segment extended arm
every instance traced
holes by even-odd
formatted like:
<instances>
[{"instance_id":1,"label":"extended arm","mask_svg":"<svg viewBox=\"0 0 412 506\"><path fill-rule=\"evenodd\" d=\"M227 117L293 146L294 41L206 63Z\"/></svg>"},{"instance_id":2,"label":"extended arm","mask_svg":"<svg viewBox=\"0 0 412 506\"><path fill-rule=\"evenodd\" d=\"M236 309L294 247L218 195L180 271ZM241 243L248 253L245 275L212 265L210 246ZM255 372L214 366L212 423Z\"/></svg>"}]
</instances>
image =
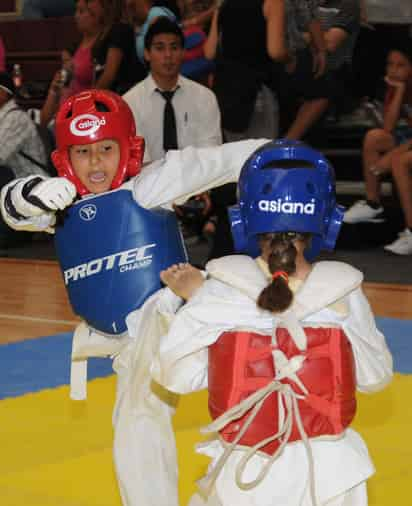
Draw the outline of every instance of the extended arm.
<instances>
[{"instance_id":1,"label":"extended arm","mask_svg":"<svg viewBox=\"0 0 412 506\"><path fill-rule=\"evenodd\" d=\"M110 89L117 76L123 57L123 52L120 48L112 47L108 50L103 72L95 84L95 88L100 89Z\"/></svg>"},{"instance_id":2,"label":"extended arm","mask_svg":"<svg viewBox=\"0 0 412 506\"><path fill-rule=\"evenodd\" d=\"M402 105L406 89L406 86L404 82L395 81L391 81L386 76L385 80L389 86L393 87L394 91L393 95L389 103L385 108L384 115L384 123L383 127L387 132L391 132L395 127L399 119Z\"/></svg>"},{"instance_id":3,"label":"extended arm","mask_svg":"<svg viewBox=\"0 0 412 506\"><path fill-rule=\"evenodd\" d=\"M267 51L271 58L277 61L286 61L289 55L287 49L285 27L286 27L285 12L285 0L265 0L263 7L263 11L266 21L266 25L267 37L266 41Z\"/></svg>"},{"instance_id":4,"label":"extended arm","mask_svg":"<svg viewBox=\"0 0 412 506\"><path fill-rule=\"evenodd\" d=\"M184 203L188 198L218 186L237 181L243 164L254 151L270 139L258 139L224 144L216 147L199 148L189 147L179 151L169 151L164 160L154 162L143 169L141 174L134 180L133 185L134 195L139 204L147 209L159 206L170 208L174 202L179 205Z\"/></svg>"},{"instance_id":5,"label":"extended arm","mask_svg":"<svg viewBox=\"0 0 412 506\"><path fill-rule=\"evenodd\" d=\"M204 44L204 53L206 58L211 60L215 58L217 50L219 33L218 35L218 20L219 10L220 9L216 8L213 15L211 25L209 31L208 36Z\"/></svg>"}]
</instances>

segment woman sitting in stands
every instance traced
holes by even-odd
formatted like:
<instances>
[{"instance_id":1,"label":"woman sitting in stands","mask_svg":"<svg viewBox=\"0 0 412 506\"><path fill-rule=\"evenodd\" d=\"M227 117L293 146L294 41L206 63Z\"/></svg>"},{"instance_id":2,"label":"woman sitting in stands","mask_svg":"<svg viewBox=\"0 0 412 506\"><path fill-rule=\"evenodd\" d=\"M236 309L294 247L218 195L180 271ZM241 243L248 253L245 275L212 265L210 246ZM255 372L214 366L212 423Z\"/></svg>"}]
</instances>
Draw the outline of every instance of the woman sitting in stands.
<instances>
[{"instance_id":1,"label":"woman sitting in stands","mask_svg":"<svg viewBox=\"0 0 412 506\"><path fill-rule=\"evenodd\" d=\"M54 77L49 89L47 98L41 110L40 120L42 125L47 126L54 117L60 104L69 97L93 86L93 64L92 49L102 28L98 18L89 10L86 0L77 0L76 4L75 19L76 25L78 30L81 35L81 39L74 52L67 49L62 51L62 69L57 72Z\"/></svg>"},{"instance_id":2,"label":"woman sitting in stands","mask_svg":"<svg viewBox=\"0 0 412 506\"><path fill-rule=\"evenodd\" d=\"M95 15L100 21L102 29L93 47L95 79L95 87L99 89L109 89L121 95L146 76L146 69L137 58L135 47L135 36L133 27L129 24L121 21L126 18L125 8L121 0L85 0L91 13Z\"/></svg>"},{"instance_id":3,"label":"woman sitting in stands","mask_svg":"<svg viewBox=\"0 0 412 506\"><path fill-rule=\"evenodd\" d=\"M111 89L121 94L144 77L146 72L144 68L138 61L135 55L133 28L127 24L119 22L122 15L121 0L77 0L75 18L77 27L82 37L80 42L73 54L68 50L63 51L62 56L63 63L62 68L55 75L50 87L46 101L41 111L41 125L48 125L53 118L60 104L69 97L90 88Z\"/></svg>"},{"instance_id":4,"label":"woman sitting in stands","mask_svg":"<svg viewBox=\"0 0 412 506\"><path fill-rule=\"evenodd\" d=\"M394 168L402 154L407 153L412 147L412 40L408 38L397 43L393 44L388 53L385 78L386 90L384 101L382 126L368 131L363 142L363 174L366 187L366 199L358 201L345 212L344 221L349 224L364 223L376 223L385 221L384 209L381 200L381 176L391 172L397 181L399 169ZM404 254L404 241L397 240L384 248L394 253ZM406 251L412 248L407 242ZM409 228L406 235L410 233Z\"/></svg>"}]
</instances>

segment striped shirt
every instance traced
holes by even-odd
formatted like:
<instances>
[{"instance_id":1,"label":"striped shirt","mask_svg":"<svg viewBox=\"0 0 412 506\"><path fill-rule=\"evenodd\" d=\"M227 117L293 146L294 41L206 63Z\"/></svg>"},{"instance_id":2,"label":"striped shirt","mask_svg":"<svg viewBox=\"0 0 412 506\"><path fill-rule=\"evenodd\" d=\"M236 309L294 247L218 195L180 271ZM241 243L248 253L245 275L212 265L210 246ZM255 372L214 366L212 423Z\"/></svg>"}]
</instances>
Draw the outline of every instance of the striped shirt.
<instances>
[{"instance_id":1,"label":"striped shirt","mask_svg":"<svg viewBox=\"0 0 412 506\"><path fill-rule=\"evenodd\" d=\"M46 156L43 144L36 129L35 125L26 112L18 107L14 99L11 99L0 108L0 165L5 165L12 169L16 177L24 177L29 175L36 174L47 176L46 172L36 165L28 160L20 153L21 151L40 163L46 166Z\"/></svg>"},{"instance_id":2,"label":"striped shirt","mask_svg":"<svg viewBox=\"0 0 412 506\"><path fill-rule=\"evenodd\" d=\"M316 17L316 10L318 3L316 0L286 0L285 3L286 27L286 41L288 48L292 53L299 49L303 49L307 45L303 37L303 32L307 32L310 24Z\"/></svg>"},{"instance_id":3,"label":"striped shirt","mask_svg":"<svg viewBox=\"0 0 412 506\"><path fill-rule=\"evenodd\" d=\"M340 67L345 63L351 63L353 51L360 28L360 5L359 0L324 0L319 2L319 5L316 11L318 19L320 20L323 31L326 32L333 28L339 28L345 31L348 36L334 52L328 54L328 69L336 69Z\"/></svg>"}]
</instances>

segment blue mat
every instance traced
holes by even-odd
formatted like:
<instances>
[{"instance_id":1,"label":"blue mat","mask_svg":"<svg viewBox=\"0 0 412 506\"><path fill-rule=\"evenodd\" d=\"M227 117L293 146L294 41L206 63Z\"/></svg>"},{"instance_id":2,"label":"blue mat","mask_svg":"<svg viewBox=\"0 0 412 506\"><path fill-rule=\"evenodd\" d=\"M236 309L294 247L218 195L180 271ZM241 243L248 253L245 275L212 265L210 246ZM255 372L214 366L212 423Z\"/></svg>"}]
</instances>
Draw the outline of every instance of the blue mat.
<instances>
[{"instance_id":1,"label":"blue mat","mask_svg":"<svg viewBox=\"0 0 412 506\"><path fill-rule=\"evenodd\" d=\"M28 393L69 384L70 378L70 364L72 333L65 333L57 335L28 340L0 346L0 399L8 397L16 397ZM110 359L93 358L88 360L88 379L107 376L113 373Z\"/></svg>"},{"instance_id":2,"label":"blue mat","mask_svg":"<svg viewBox=\"0 0 412 506\"><path fill-rule=\"evenodd\" d=\"M57 335L24 341L0 346L0 399L8 397L16 397L28 393L69 384L70 375L71 333ZM394 358L394 365L395 371L405 374L412 374L412 320L402 320L391 318L376 318L377 326L384 333ZM107 376L113 373L110 359L101 359L93 358L88 360L88 380Z\"/></svg>"},{"instance_id":3,"label":"blue mat","mask_svg":"<svg viewBox=\"0 0 412 506\"><path fill-rule=\"evenodd\" d=\"M392 353L394 361L394 371L404 374L412 374L412 320L402 320L391 318L376 317L377 326L385 336L389 347Z\"/></svg>"}]
</instances>

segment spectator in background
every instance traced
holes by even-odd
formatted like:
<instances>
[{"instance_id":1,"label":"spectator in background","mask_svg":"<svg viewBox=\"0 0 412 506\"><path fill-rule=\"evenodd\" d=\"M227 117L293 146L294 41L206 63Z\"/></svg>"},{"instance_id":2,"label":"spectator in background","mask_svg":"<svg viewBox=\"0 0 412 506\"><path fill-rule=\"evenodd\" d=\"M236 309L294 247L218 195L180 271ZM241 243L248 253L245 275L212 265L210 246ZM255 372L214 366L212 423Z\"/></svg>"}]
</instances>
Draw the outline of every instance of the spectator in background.
<instances>
[{"instance_id":1,"label":"spectator in background","mask_svg":"<svg viewBox=\"0 0 412 506\"><path fill-rule=\"evenodd\" d=\"M125 11L126 17L128 21L134 28L136 35L140 32L141 28L144 23L146 19L151 6L151 0L125 0Z\"/></svg>"},{"instance_id":2,"label":"spectator in background","mask_svg":"<svg viewBox=\"0 0 412 506\"><path fill-rule=\"evenodd\" d=\"M0 137L2 141L0 145L0 189L16 177L24 177L33 174L47 175L45 171L46 165L46 155L35 125L26 112L18 107L14 99L15 89L13 81L10 75L6 73L0 73ZM0 248L7 244L8 228L0 217Z\"/></svg>"},{"instance_id":3,"label":"spectator in background","mask_svg":"<svg viewBox=\"0 0 412 506\"><path fill-rule=\"evenodd\" d=\"M146 76L146 71L143 65L137 59L135 47L135 36L133 27L129 24L122 22L125 14L122 0L85 0L91 13L97 17L102 28L92 48L92 53L95 65L94 86L99 89L110 89L120 94L125 92Z\"/></svg>"},{"instance_id":4,"label":"spectator in background","mask_svg":"<svg viewBox=\"0 0 412 506\"><path fill-rule=\"evenodd\" d=\"M286 56L285 33L285 0L225 0L221 7L216 9L204 49L206 57L215 60L216 65L213 88L217 96L222 116L222 122L225 141L264 137L275 138L278 131L278 107L276 97L272 91L273 84L271 80L272 59L281 60ZM233 253L233 243L226 208L236 203L236 184L229 184L212 190L210 194L214 211L205 226L204 232L213 237L213 244L208 259L216 258Z\"/></svg>"},{"instance_id":5,"label":"spectator in background","mask_svg":"<svg viewBox=\"0 0 412 506\"><path fill-rule=\"evenodd\" d=\"M81 36L81 40L73 52L65 49L62 53L62 68L65 71L60 70L56 73L50 86L46 100L41 110L40 117L40 123L46 127L54 117L60 104L70 96L92 87L93 85L93 66L92 49L102 28L99 20L88 8L86 0L77 0L76 4L75 19L77 28Z\"/></svg>"},{"instance_id":6,"label":"spectator in background","mask_svg":"<svg viewBox=\"0 0 412 506\"><path fill-rule=\"evenodd\" d=\"M361 20L361 8L359 0L320 0L319 4L316 11L321 24L324 35L327 54L327 64L325 76L324 78L330 91L329 97L336 107L338 111L343 108L343 104L354 94L353 84L352 57L357 38L360 30Z\"/></svg>"},{"instance_id":7,"label":"spectator in background","mask_svg":"<svg viewBox=\"0 0 412 506\"><path fill-rule=\"evenodd\" d=\"M244 138L275 137L277 133L277 107L276 100L271 91L271 59L281 59L285 56L284 17L284 0L225 0L219 9L216 9L207 41L204 48L206 57L215 60L216 66L213 86L221 109L225 140L230 141Z\"/></svg>"},{"instance_id":8,"label":"spectator in background","mask_svg":"<svg viewBox=\"0 0 412 506\"><path fill-rule=\"evenodd\" d=\"M182 17L182 24L184 28L195 26L202 28L207 34L214 13L217 6L217 0L178 0L178 5L179 5Z\"/></svg>"},{"instance_id":9,"label":"spectator in background","mask_svg":"<svg viewBox=\"0 0 412 506\"><path fill-rule=\"evenodd\" d=\"M6 54L4 44L2 39L0 35L0 72L4 72L6 69Z\"/></svg>"},{"instance_id":10,"label":"spectator in background","mask_svg":"<svg viewBox=\"0 0 412 506\"><path fill-rule=\"evenodd\" d=\"M169 149L181 149L189 146L204 147L222 144L220 113L215 95L208 88L181 75L180 71L184 56L184 36L181 28L167 17L163 16L151 23L145 37L145 49L144 56L150 67L150 72L147 78L128 91L123 97L132 110L138 131L145 140L145 161L154 161L163 158ZM210 207L210 202L207 195L201 195L189 201L186 205L174 208L185 226L185 231L202 239L202 229Z\"/></svg>"},{"instance_id":11,"label":"spectator in background","mask_svg":"<svg viewBox=\"0 0 412 506\"><path fill-rule=\"evenodd\" d=\"M146 79L136 85L126 93L123 97L132 110L138 130L145 139L146 144L145 155L145 161L153 161L163 158L168 149L181 149L187 146L205 147L221 144L221 136L220 113L215 96L209 89L198 83L183 77L180 73L184 52L184 38L181 28L175 23L166 17L160 17L150 27L145 38L145 50L144 55L150 66L150 72ZM176 132L176 146L165 145L164 132L164 120L165 106L168 99L163 97L161 92L168 92L172 94L170 101L174 111Z\"/></svg>"},{"instance_id":12,"label":"spectator in background","mask_svg":"<svg viewBox=\"0 0 412 506\"><path fill-rule=\"evenodd\" d=\"M26 19L34 19L50 17L72 16L75 10L75 0L23 0L22 9L22 17Z\"/></svg>"},{"instance_id":13,"label":"spectator in background","mask_svg":"<svg viewBox=\"0 0 412 506\"><path fill-rule=\"evenodd\" d=\"M392 161L392 175L397 188L404 217L405 229L399 233L399 237L392 243L384 246L385 250L398 255L412 255L412 139L410 139L405 146L408 150L404 152L394 154Z\"/></svg>"},{"instance_id":14,"label":"spectator in background","mask_svg":"<svg viewBox=\"0 0 412 506\"><path fill-rule=\"evenodd\" d=\"M399 161L400 154L408 152L412 142L412 44L409 38L404 43L391 49L388 53L385 78L386 88L384 103L383 124L381 128L376 128L368 131L363 142L363 173L366 186L366 200L359 200L345 212L344 219L345 223L374 222L384 221L384 211L381 201L381 175L393 171L393 164L396 159L397 173L404 164ZM403 119L403 124L399 121Z\"/></svg>"},{"instance_id":15,"label":"spectator in background","mask_svg":"<svg viewBox=\"0 0 412 506\"><path fill-rule=\"evenodd\" d=\"M288 53L286 65L274 65L274 78L281 108L281 135L293 139L301 139L326 110L329 104L329 91L325 85L323 78L326 68L327 59L325 42L320 22L316 10L317 4L312 0L285 0L286 23L285 27Z\"/></svg>"},{"instance_id":16,"label":"spectator in background","mask_svg":"<svg viewBox=\"0 0 412 506\"><path fill-rule=\"evenodd\" d=\"M152 23L160 17L166 17L172 21L178 23L180 22L181 18L180 10L176 2L167 0L148 0L144 2L144 6L147 10L147 15L137 34L136 41L136 50L139 61L143 64L145 63L144 53L145 51L145 36ZM140 7L138 11L139 13L143 13L145 9Z\"/></svg>"}]
</instances>

